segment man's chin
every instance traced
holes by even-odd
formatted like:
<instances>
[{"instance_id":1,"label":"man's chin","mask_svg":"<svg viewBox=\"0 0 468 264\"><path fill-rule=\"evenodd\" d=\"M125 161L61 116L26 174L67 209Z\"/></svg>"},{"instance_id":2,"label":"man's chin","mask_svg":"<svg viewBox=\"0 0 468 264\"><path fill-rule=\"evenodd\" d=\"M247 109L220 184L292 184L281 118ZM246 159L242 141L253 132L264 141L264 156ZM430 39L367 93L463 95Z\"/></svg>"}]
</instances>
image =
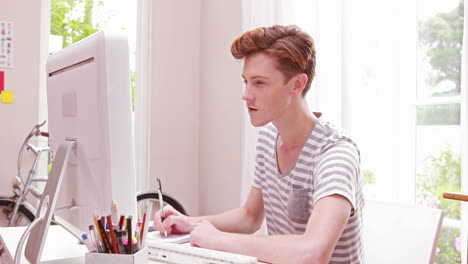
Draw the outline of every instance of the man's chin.
<instances>
[{"instance_id":1,"label":"man's chin","mask_svg":"<svg viewBox=\"0 0 468 264\"><path fill-rule=\"evenodd\" d=\"M266 125L267 124L269 123L266 121L259 121L251 119L251 121L250 119L252 125L255 127L261 127Z\"/></svg>"}]
</instances>

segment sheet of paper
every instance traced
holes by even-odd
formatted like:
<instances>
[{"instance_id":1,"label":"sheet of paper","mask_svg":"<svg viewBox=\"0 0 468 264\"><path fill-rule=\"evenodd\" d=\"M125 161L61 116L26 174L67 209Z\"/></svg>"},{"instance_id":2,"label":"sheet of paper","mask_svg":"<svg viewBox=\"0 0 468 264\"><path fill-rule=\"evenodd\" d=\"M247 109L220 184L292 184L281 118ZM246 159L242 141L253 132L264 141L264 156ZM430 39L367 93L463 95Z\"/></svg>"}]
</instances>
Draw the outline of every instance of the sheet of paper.
<instances>
[{"instance_id":1,"label":"sheet of paper","mask_svg":"<svg viewBox=\"0 0 468 264\"><path fill-rule=\"evenodd\" d=\"M155 240L163 242L172 243L176 243L180 244L182 243L186 243L190 241L190 234L171 234L166 237L165 236L160 234L159 231L151 231L153 232L148 232L147 239L148 241Z\"/></svg>"},{"instance_id":2,"label":"sheet of paper","mask_svg":"<svg viewBox=\"0 0 468 264\"><path fill-rule=\"evenodd\" d=\"M14 95L13 91L4 91L6 90L2 91L1 96L1 103L13 103L14 101Z\"/></svg>"},{"instance_id":3,"label":"sheet of paper","mask_svg":"<svg viewBox=\"0 0 468 264\"><path fill-rule=\"evenodd\" d=\"M0 67L7 67L11 68L12 66L13 54L13 22L9 21L0 21Z\"/></svg>"}]
</instances>

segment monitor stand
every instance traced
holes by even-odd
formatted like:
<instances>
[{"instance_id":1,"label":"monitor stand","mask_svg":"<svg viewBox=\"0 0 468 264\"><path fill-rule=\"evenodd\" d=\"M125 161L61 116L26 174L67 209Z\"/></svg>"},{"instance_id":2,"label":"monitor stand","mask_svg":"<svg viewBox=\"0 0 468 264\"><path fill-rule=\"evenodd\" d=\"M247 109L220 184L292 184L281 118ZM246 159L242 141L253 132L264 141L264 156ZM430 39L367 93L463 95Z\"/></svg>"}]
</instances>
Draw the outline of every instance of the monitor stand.
<instances>
[{"instance_id":1,"label":"monitor stand","mask_svg":"<svg viewBox=\"0 0 468 264\"><path fill-rule=\"evenodd\" d=\"M36 218L26 230L21 238L16 250L15 259L15 263L20 263L21 256L26 238L27 240L27 244L25 250L26 259L31 263L36 264L40 263L42 252L46 239L49 226L54 212L56 201L58 197L63 176L65 173L70 153L76 142L71 140L66 140L65 142L60 144L56 155L54 159L49 177L43 193L41 199L38 209L36 213ZM29 239L27 239L29 234L30 232Z\"/></svg>"}]
</instances>

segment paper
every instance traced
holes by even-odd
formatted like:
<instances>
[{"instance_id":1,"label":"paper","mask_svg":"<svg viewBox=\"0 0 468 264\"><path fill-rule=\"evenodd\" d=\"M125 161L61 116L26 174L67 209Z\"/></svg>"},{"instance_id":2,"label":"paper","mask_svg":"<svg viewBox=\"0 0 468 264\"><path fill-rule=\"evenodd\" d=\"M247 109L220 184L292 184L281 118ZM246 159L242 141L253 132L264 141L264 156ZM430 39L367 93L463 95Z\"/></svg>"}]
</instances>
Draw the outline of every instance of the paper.
<instances>
[{"instance_id":1,"label":"paper","mask_svg":"<svg viewBox=\"0 0 468 264\"><path fill-rule=\"evenodd\" d=\"M13 91L6 91L4 90L1 94L1 103L13 103L14 101L14 95Z\"/></svg>"},{"instance_id":2,"label":"paper","mask_svg":"<svg viewBox=\"0 0 468 264\"><path fill-rule=\"evenodd\" d=\"M0 21L0 67L12 67L13 53L13 22L5 21Z\"/></svg>"},{"instance_id":3,"label":"paper","mask_svg":"<svg viewBox=\"0 0 468 264\"><path fill-rule=\"evenodd\" d=\"M186 243L190 241L190 234L171 234L166 237L164 235L160 235L159 231L151 231L153 232L148 232L147 239L149 241L154 241L172 243L178 243L176 244Z\"/></svg>"}]
</instances>

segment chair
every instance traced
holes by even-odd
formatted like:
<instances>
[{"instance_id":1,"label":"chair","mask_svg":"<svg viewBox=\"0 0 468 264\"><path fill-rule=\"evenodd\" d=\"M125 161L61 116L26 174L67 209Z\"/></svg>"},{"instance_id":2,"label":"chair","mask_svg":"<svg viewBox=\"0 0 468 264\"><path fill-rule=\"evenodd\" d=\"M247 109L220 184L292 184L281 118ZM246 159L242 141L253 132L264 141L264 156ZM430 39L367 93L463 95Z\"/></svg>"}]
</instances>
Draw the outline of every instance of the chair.
<instances>
[{"instance_id":1,"label":"chair","mask_svg":"<svg viewBox=\"0 0 468 264\"><path fill-rule=\"evenodd\" d=\"M434 263L436 250L443 219L443 211L431 208L377 201L367 200L363 213L363 239L365 252L367 259L367 263L377 263L381 264L392 263L406 264L423 263Z\"/></svg>"}]
</instances>

